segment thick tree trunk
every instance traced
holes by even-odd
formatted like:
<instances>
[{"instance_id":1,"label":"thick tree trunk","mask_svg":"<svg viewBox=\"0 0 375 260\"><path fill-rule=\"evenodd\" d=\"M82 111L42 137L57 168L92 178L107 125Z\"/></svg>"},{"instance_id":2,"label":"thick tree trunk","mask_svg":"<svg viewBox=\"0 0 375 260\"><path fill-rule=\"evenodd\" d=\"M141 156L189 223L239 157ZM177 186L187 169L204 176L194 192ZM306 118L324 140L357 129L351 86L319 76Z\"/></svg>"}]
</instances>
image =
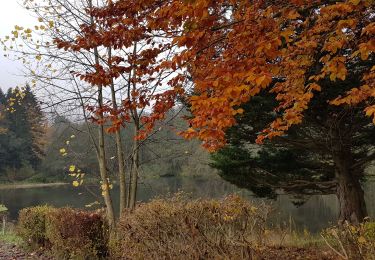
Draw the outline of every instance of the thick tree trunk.
<instances>
[{"instance_id":1,"label":"thick tree trunk","mask_svg":"<svg viewBox=\"0 0 375 260\"><path fill-rule=\"evenodd\" d=\"M363 221L363 220L367 215L367 211L365 202L364 197L364 192L361 186L360 180L360 176L358 174L354 174L351 170L352 161L350 155L343 153L339 153L334 156L334 161L336 170L337 188L337 195L339 203L339 223L341 224L346 221L352 224L357 224Z\"/></svg>"}]
</instances>

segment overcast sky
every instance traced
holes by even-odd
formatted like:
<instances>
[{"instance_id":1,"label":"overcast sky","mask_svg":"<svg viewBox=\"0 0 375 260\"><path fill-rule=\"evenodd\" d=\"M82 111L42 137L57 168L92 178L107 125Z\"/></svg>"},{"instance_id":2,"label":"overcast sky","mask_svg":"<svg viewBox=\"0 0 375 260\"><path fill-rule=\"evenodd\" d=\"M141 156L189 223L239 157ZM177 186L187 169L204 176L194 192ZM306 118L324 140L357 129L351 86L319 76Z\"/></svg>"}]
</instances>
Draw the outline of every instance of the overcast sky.
<instances>
[{"instance_id":1,"label":"overcast sky","mask_svg":"<svg viewBox=\"0 0 375 260\"><path fill-rule=\"evenodd\" d=\"M2 38L10 34L16 24L17 25L26 27L30 27L37 23L37 19L31 16L32 15L21 7L18 0L6 0L8 1L3 1L2 6L0 9L0 37ZM14 87L21 84L25 82L25 79L17 75L21 74L22 65L17 62L9 60L4 57L4 52L2 48L0 48L0 86L4 91L10 87Z\"/></svg>"}]
</instances>

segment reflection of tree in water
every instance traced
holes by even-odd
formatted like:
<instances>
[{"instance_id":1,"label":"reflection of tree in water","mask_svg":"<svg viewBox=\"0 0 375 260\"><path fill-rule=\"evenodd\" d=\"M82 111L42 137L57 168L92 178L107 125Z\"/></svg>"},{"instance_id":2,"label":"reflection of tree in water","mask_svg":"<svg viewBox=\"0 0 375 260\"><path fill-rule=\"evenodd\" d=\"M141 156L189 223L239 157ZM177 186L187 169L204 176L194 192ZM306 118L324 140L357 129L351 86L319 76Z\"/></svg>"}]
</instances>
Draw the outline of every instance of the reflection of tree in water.
<instances>
[{"instance_id":1,"label":"reflection of tree in water","mask_svg":"<svg viewBox=\"0 0 375 260\"><path fill-rule=\"evenodd\" d=\"M213 178L201 177L165 177L148 179L144 180L143 184L140 189L139 193L142 200L148 200L156 196L161 195L173 194L179 191L182 191L188 194L190 194L195 198L219 198L229 194L241 191L233 185L214 176Z\"/></svg>"},{"instance_id":2,"label":"reflection of tree in water","mask_svg":"<svg viewBox=\"0 0 375 260\"><path fill-rule=\"evenodd\" d=\"M364 185L365 194L365 198L369 216L373 218L375 218L375 178L370 178L368 182ZM371 168L373 171L374 174L375 172L375 167Z\"/></svg>"},{"instance_id":3,"label":"reflection of tree in water","mask_svg":"<svg viewBox=\"0 0 375 260\"><path fill-rule=\"evenodd\" d=\"M303 205L297 207L290 198L289 196L285 195L280 195L274 204L276 209L275 210L280 212L272 220L274 223L288 226L292 223L292 228L302 229L305 228L312 232L318 232L322 229L327 227L331 224L336 223L338 215L338 203L335 195L314 195L309 198Z\"/></svg>"}]
</instances>

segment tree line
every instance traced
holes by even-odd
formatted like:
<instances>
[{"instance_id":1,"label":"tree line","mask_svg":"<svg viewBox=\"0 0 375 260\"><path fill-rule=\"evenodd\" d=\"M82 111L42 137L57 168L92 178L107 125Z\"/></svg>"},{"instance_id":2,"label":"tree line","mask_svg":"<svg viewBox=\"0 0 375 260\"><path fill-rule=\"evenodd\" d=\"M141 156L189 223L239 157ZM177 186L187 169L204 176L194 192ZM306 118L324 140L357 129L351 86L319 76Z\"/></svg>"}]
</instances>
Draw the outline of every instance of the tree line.
<instances>
[{"instance_id":1,"label":"tree line","mask_svg":"<svg viewBox=\"0 0 375 260\"><path fill-rule=\"evenodd\" d=\"M0 90L2 116L0 120L0 126L2 130L0 137L0 182L71 182L75 179L70 175L69 166L77 165L86 176L85 182L89 184L97 183L99 170L95 156L93 145L87 133L87 127L83 121L75 122L61 115L55 115L52 119L48 120L31 88L27 87L23 89L9 89L6 95ZM214 172L208 165L209 155L200 148L198 142L189 142L178 136L171 130L165 129L151 138L140 147L140 158L141 178L177 177L188 176L207 176ZM106 136L107 147L106 148L109 176L115 179L117 168L115 157L115 139L111 136ZM177 111L170 113L167 119L171 127L181 127L186 123L179 117L172 118ZM132 144L132 136L121 130L122 139L127 147ZM130 151L124 154L128 161L131 156ZM96 128L95 124L91 123L89 127ZM66 154L60 153L63 148Z\"/></svg>"}]
</instances>

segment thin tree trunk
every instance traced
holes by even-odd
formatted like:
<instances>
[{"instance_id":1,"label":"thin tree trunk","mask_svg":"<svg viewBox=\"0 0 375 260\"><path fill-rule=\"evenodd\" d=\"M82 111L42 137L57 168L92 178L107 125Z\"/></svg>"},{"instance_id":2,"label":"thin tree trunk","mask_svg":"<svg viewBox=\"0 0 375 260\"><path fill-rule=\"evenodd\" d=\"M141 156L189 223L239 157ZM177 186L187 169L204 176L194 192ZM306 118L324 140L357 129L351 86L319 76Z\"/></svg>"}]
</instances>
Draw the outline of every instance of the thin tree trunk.
<instances>
[{"instance_id":1,"label":"thin tree trunk","mask_svg":"<svg viewBox=\"0 0 375 260\"><path fill-rule=\"evenodd\" d=\"M122 144L121 132L117 131L115 134L118 162L119 186L120 184L120 203L119 207L120 213L120 217L122 216L123 212L126 207L126 190L127 192L126 183L126 179L125 166L123 149Z\"/></svg>"},{"instance_id":2,"label":"thin tree trunk","mask_svg":"<svg viewBox=\"0 0 375 260\"><path fill-rule=\"evenodd\" d=\"M106 158L105 148L104 133L104 126L100 124L99 129L99 159L98 157L100 173L102 182L102 193L104 198L110 230L114 230L113 229L115 225L115 219L113 205L110 193L108 173L107 171ZM102 87L103 86L99 86L99 91L98 89L99 94L98 98L99 104L99 109L102 109L103 104ZM101 111L100 115L100 119L103 119L103 114Z\"/></svg>"},{"instance_id":3,"label":"thin tree trunk","mask_svg":"<svg viewBox=\"0 0 375 260\"><path fill-rule=\"evenodd\" d=\"M130 163L130 167L128 168L129 174L129 184L126 194L127 194L126 199L126 207L129 208L130 208L130 203L131 189L132 171L132 160Z\"/></svg>"},{"instance_id":4,"label":"thin tree trunk","mask_svg":"<svg viewBox=\"0 0 375 260\"><path fill-rule=\"evenodd\" d=\"M136 204L136 200L138 181L139 156L139 141L134 138L133 144L131 160L130 182L128 208L134 209ZM128 96L130 99L130 89L132 85L132 91L136 91L136 67L134 64L132 72L129 76ZM135 138L138 134L140 127L139 122L140 124L137 108L132 109L132 114L134 126L134 136ZM133 53L133 60L136 60L137 48L137 44L138 43L134 42Z\"/></svg>"},{"instance_id":5,"label":"thin tree trunk","mask_svg":"<svg viewBox=\"0 0 375 260\"><path fill-rule=\"evenodd\" d=\"M133 142L132 159L131 178L130 189L129 208L134 209L136 204L136 200L138 181L139 160L139 141L135 139ZM134 133L135 137L138 133L139 129L139 121L137 116L134 123Z\"/></svg>"},{"instance_id":6,"label":"thin tree trunk","mask_svg":"<svg viewBox=\"0 0 375 260\"><path fill-rule=\"evenodd\" d=\"M360 224L367 215L367 211L364 196L364 192L361 186L360 180L360 176L354 174L351 170L351 157L346 153L340 152L342 153L335 154L333 158L335 163L337 184L337 195L339 203L339 223L341 224L346 221L352 224Z\"/></svg>"},{"instance_id":7,"label":"thin tree trunk","mask_svg":"<svg viewBox=\"0 0 375 260\"><path fill-rule=\"evenodd\" d=\"M111 234L114 229L115 225L115 219L113 205L110 193L109 181L106 162L105 143L104 136L105 136L103 124L100 124L98 131L99 142L98 149L98 157L99 167L102 184L102 192L104 199L109 227ZM98 101L100 113L99 114L99 120L103 120L104 116L102 108L103 108L103 87L101 84L98 88ZM99 64L99 53L97 48L94 48L95 65L98 66ZM92 7L92 0L89 0L88 2L90 10ZM90 16L90 21L93 26L94 20L92 16Z\"/></svg>"},{"instance_id":8,"label":"thin tree trunk","mask_svg":"<svg viewBox=\"0 0 375 260\"><path fill-rule=\"evenodd\" d=\"M119 180L120 192L120 202L119 206L120 216L121 217L126 207L126 177L125 168L124 153L122 144L121 129L119 129L115 134L116 146L117 151L118 169ZM114 84L112 79L111 86L111 96L113 107L114 110L117 111L118 107L116 99L116 94ZM109 47L108 52L109 62L109 66L111 66L110 64L112 55L111 54L111 50Z\"/></svg>"}]
</instances>

